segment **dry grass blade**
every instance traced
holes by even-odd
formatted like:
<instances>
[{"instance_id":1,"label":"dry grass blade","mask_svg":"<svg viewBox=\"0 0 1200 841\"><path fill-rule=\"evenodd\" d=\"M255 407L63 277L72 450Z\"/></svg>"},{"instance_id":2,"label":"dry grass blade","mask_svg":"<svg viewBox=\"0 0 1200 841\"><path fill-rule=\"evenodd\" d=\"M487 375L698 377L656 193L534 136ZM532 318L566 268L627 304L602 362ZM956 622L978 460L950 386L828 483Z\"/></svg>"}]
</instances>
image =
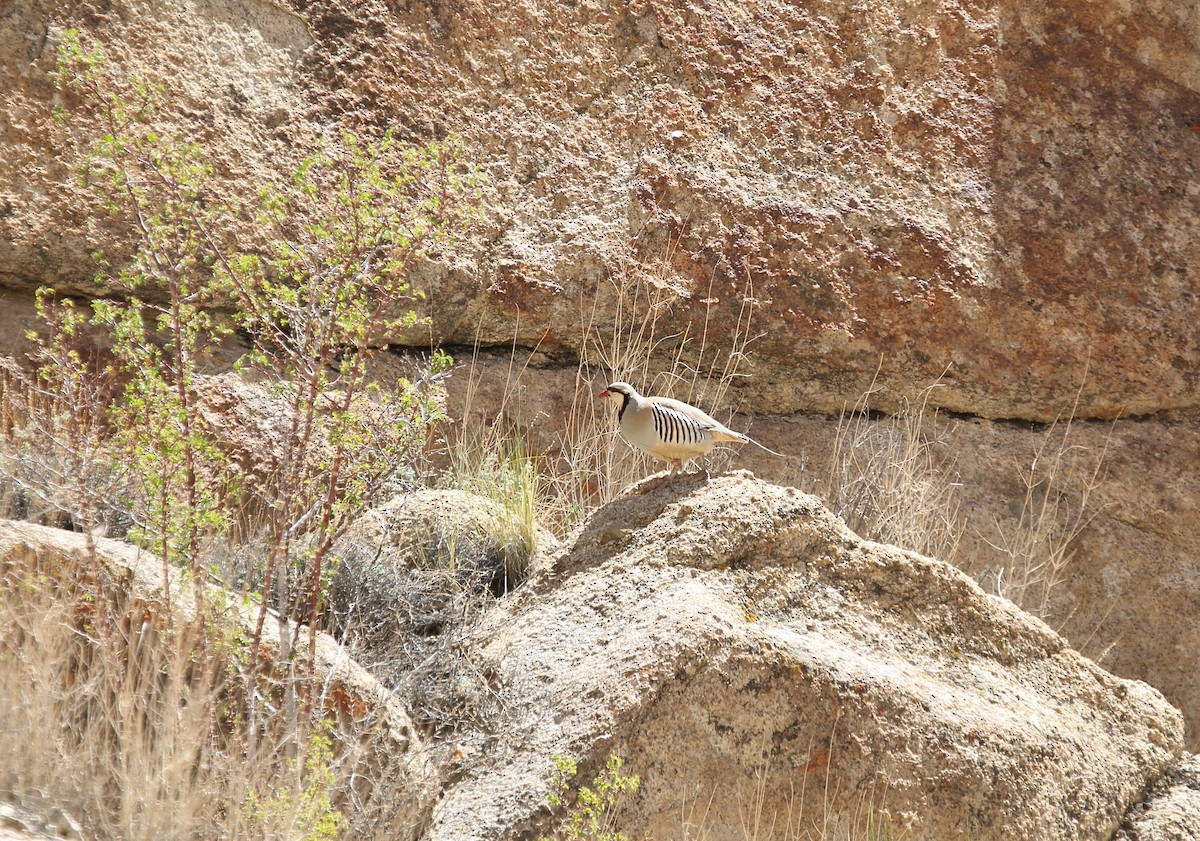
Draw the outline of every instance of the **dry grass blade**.
<instances>
[{"instance_id":1,"label":"dry grass blade","mask_svg":"<svg viewBox=\"0 0 1200 841\"><path fill-rule=\"evenodd\" d=\"M352 721L339 714L310 720L295 717L303 686L287 671L259 677L263 714L256 760L250 761L247 742L245 648L248 615L231 604L202 624L187 607L187 593L176 580L175 615L164 612L164 601L148 597L146 569L133 584L122 565L105 565L107 604L97 603L86 562L72 553L17 544L0 563L0 733L0 791L7 800L23 804L50 804L75 818L84 837L99 839L287 838L330 839L345 831L356 837L411 837L427 794L414 790L404 755L378 756L374 746L394 743L387 733L369 735L387 724L369 714ZM103 640L96 633L97 616L104 610L113 618L113 633Z\"/></svg>"},{"instance_id":2,"label":"dry grass blade","mask_svg":"<svg viewBox=\"0 0 1200 841\"><path fill-rule=\"evenodd\" d=\"M873 391L867 391L852 411L843 414L835 441L835 454L824 495L837 514L862 536L946 560L954 560L964 524L960 511L960 486L955 479L952 446L939 434L937 411L930 409L930 398L938 384L927 387L914 405L903 399L900 410L883 420L871 418L868 408Z\"/></svg>"},{"instance_id":3,"label":"dry grass blade","mask_svg":"<svg viewBox=\"0 0 1200 841\"><path fill-rule=\"evenodd\" d=\"M881 793L875 784L867 785L854 800L850 814L839 812L833 802L843 799L826 761L824 779L813 779L814 775L807 767L803 772L797 790L795 780L789 780L790 793L783 804L772 802L778 795L780 779L768 760L753 771L753 782L748 790L737 784L738 823L736 827L723 823L718 830L713 827L715 821L711 814L712 796L708 799L703 810L697 815L697 802L684 809L684 817L680 822L684 832L677 837L682 841L711 841L716 838L739 838L743 841L902 841L906 833L889 819L886 808L886 790ZM820 786L821 804L815 808L805 799L806 793ZM833 753L833 736L826 747L820 750L827 759Z\"/></svg>"},{"instance_id":4,"label":"dry grass blade","mask_svg":"<svg viewBox=\"0 0 1200 841\"><path fill-rule=\"evenodd\" d=\"M1060 588L1075 553L1076 540L1101 512L1093 499L1104 478L1105 460L1112 432L1098 451L1072 442L1073 418L1062 422L1056 422L1047 429L1028 466L1020 470L1020 480L1023 491L1015 521L993 520L993 534L984 541L996 554L984 568L984 578L996 592L1043 619L1050 618L1056 591Z\"/></svg>"}]
</instances>

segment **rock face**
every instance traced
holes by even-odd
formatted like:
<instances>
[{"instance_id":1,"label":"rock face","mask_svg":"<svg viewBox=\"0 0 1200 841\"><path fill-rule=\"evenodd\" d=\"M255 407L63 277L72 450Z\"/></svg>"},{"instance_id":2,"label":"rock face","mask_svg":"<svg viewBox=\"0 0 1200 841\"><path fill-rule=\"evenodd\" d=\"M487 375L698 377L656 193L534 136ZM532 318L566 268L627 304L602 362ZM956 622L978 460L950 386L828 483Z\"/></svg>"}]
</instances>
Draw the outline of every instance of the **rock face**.
<instances>
[{"instance_id":1,"label":"rock face","mask_svg":"<svg viewBox=\"0 0 1200 841\"><path fill-rule=\"evenodd\" d=\"M436 808L428 838L509 837L546 824L542 810L554 755L582 757L585 781L609 752L620 754L644 783L621 820L631 835L671 836L684 816L713 837L729 837L744 825L750 802L763 804L762 814L802 816L804 827L850 821L865 810L914 839L1108 839L1127 808L1182 752L1182 718L1150 686L1114 677L1071 649L1048 627L984 592L951 566L857 538L811 496L739 473L712 480L648 481L597 513L577 534L549 573L532 580L483 636L482 665L503 697L520 698L498 738L504 761L473 765Z\"/></svg>"},{"instance_id":2,"label":"rock face","mask_svg":"<svg viewBox=\"0 0 1200 841\"><path fill-rule=\"evenodd\" d=\"M574 357L585 350L581 313L604 331L633 303L633 287L654 288L662 306L660 360L670 359L688 328L727 353L737 345L745 304L752 301L754 349L743 398L761 411L838 410L876 382L873 404L882 410L944 375L936 400L952 410L994 418L1054 419L1082 387L1077 411L1090 418L1197 408L1196 269L1200 228L1194 172L1200 157L1198 58L1194 19L1169 4L1132 4L1116 0L1066 7L968 0L805 7L769 0L703 10L681 0L590 0L565 7L477 0L447 10L435 3L319 2L230 4L216 0L181 0L151 5L17 2L0 19L8 110L0 131L0 283L88 288L94 248L122 253L114 233L88 235L70 174L78 149L49 130L55 45L63 27L77 25L107 44L118 66L144 66L176 92L162 119L206 147L236 192L281 174L323 128L338 122L364 132L389 124L411 139L459 137L465 159L488 174L481 223L442 264L425 267L436 339L512 343Z\"/></svg>"},{"instance_id":3,"label":"rock face","mask_svg":"<svg viewBox=\"0 0 1200 841\"><path fill-rule=\"evenodd\" d=\"M302 18L284 7L262 0L240 3L223 0L182 0L151 4L15 0L0 11L0 52L7 57L0 70L6 105L0 130L0 286L30 289L46 284L63 291L96 292L93 252L97 247L117 258L128 253L129 241L115 231L88 232L87 212L95 210L77 179L76 168L90 139L55 129L52 110L59 101L51 77L63 31L72 27L102 43L111 64L127 73L134 70L170 91L169 103L159 111L162 132L176 132L205 148L220 175L248 190L267 173L296 161L297 132L309 131L296 118L303 105L295 74L297 63L313 42Z\"/></svg>"}]
</instances>

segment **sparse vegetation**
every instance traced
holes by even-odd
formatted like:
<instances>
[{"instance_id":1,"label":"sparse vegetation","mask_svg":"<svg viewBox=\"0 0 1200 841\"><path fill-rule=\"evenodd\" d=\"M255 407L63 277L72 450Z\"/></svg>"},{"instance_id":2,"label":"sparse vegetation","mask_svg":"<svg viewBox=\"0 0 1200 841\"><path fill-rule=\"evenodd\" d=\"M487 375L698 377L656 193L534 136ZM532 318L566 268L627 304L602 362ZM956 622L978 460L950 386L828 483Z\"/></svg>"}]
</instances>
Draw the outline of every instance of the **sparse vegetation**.
<instances>
[{"instance_id":1,"label":"sparse vegetation","mask_svg":"<svg viewBox=\"0 0 1200 841\"><path fill-rule=\"evenodd\" d=\"M629 841L628 836L618 829L621 803L625 797L636 794L640 786L640 777L622 773L624 759L615 755L610 755L605 765L590 784L571 787L578 772L577 762L565 757L554 757L555 773L552 792L549 797L549 805L555 810L565 810L566 814L558 830L550 837L543 837L541 841Z\"/></svg>"},{"instance_id":2,"label":"sparse vegetation","mask_svg":"<svg viewBox=\"0 0 1200 841\"><path fill-rule=\"evenodd\" d=\"M333 841L339 834L346 822L342 814L332 806L330 794L337 782L333 767L333 757L329 737L317 729L311 734L302 769L297 769L297 760L292 760L284 779L299 777L299 784L294 786L286 784L275 788L268 798L251 789L247 797L242 811L250 825L258 825L266 837L295 838L310 841Z\"/></svg>"},{"instance_id":3,"label":"sparse vegetation","mask_svg":"<svg viewBox=\"0 0 1200 841\"><path fill-rule=\"evenodd\" d=\"M216 837L281 837L267 828L285 819L302 823L336 818L337 810L330 805L318 819L312 801L302 801L313 778L301 774L294 801L277 801L271 814L246 814L241 807L256 792L278 792L298 776L288 772L289 762L322 763L326 775L334 772L326 754L295 743L291 724L282 716L271 717L260 731L260 762L245 762L244 685L238 630L223 616L225 607L210 603L207 622L194 613L187 620L138 601L121 587L107 586L100 604L88 569L74 566L70 557L5 558L0 599L0 683L0 727L7 736L0 744L0 783L9 797L45 799L72 814L87 837L133 839ZM345 790L343 771L354 770L343 762L326 790ZM106 639L97 637L102 616L116 619ZM281 688L272 682L269 694Z\"/></svg>"},{"instance_id":4,"label":"sparse vegetation","mask_svg":"<svg viewBox=\"0 0 1200 841\"><path fill-rule=\"evenodd\" d=\"M496 533L513 546L513 558L523 557L526 565L537 549L537 524L547 519L546 502L549 490L543 462L530 453L525 443L521 420L508 405L510 389L506 387L502 404L490 419L471 412L470 407L478 401L475 392L479 384L473 359L465 372L468 380L464 421L451 433L448 450L449 466L445 476L447 484L495 502L503 512L502 522L495 523ZM510 368L510 383L514 374Z\"/></svg>"},{"instance_id":5,"label":"sparse vegetation","mask_svg":"<svg viewBox=\"0 0 1200 841\"><path fill-rule=\"evenodd\" d=\"M1028 463L1012 463L1022 493L1007 518L997 518L963 550L968 525L960 510L963 498L955 467L955 443L946 437L939 413L929 408L936 382L912 405L905 399L896 414L873 419L867 409L871 392L841 418L835 444L835 455L824 494L834 509L858 534L957 564L993 593L1007 598L1033 614L1049 620L1054 598L1075 551L1075 540L1100 512L1094 498L1103 476L1107 442L1097 450L1079 445L1072 437L1074 413L1047 426Z\"/></svg>"},{"instance_id":6,"label":"sparse vegetation","mask_svg":"<svg viewBox=\"0 0 1200 841\"><path fill-rule=\"evenodd\" d=\"M441 379L449 360L437 354L412 377L384 388L372 382L368 361L384 350L384 335L417 322L408 277L412 265L469 220L474 177L457 163L451 146L403 147L390 134L365 142L346 132L307 158L290 184L266 185L251 202L224 195L200 149L154 128L158 89L114 70L100 51L67 32L56 75L66 105L60 122L90 145L81 176L95 197L99 223L124 225L136 234L136 247L117 267L101 258L99 280L113 294L86 309L46 293L38 299L45 327L35 339L32 370L10 361L3 372L4 465L14 503L48 505L87 536L92 575L80 580L91 610L78 636L65 640L97 652L68 655L45 645L46 633L20 633L9 640L8 679L80 655L96 666L87 676L112 686L87 697L113 698L113 706L90 709L69 741L48 744L44 769L97 750L106 737L97 728L140 727L91 767L97 790L119 789L122 800L97 809L63 791L63 802L79 806L89 837L222 837L236 814L263 837L330 837L340 824L326 793L335 784L325 769L336 760L316 735L322 728L315 659L290 654L297 641L285 617L307 619L309 652L323 613L334 547L348 524L384 494L424 482L426 442L441 415ZM122 534L154 551L162 561L163 614L154 630L179 648L163 649L151 671L165 677L168 691L142 693L141 720L184 717L187 735L136 724L126 709L136 682L128 651L143 650L139 631L114 609L109 585L96 560L92 534L102 524L122 523ZM270 393L282 432L273 464L253 475L234 469L238 452L206 414L207 365L235 329L250 340L239 367ZM252 531L259 560L242 569L244 585L257 602L254 633L223 651L222 606L208 603L219 566L214 547ZM246 790L205 790L210 778L182 780L153 763L176 763L184 779L205 754L208 741L227 741L219 773ZM260 662L268 620L284 646L282 676ZM189 583L187 623L176 617L177 569ZM40 705L30 711L56 709L75 700L25 691ZM177 800L198 810L193 826L163 802ZM143 829L142 814L177 826ZM276 766L279 752L294 758L293 773ZM14 790L32 785L28 777L10 780Z\"/></svg>"},{"instance_id":7,"label":"sparse vegetation","mask_svg":"<svg viewBox=\"0 0 1200 841\"><path fill-rule=\"evenodd\" d=\"M383 336L416 322L407 275L412 264L467 219L463 196L469 188L447 148L402 149L389 134L365 144L349 133L307 158L286 187L263 186L250 217L267 242L265 257L228 241L249 212L222 198L199 149L151 128L155 89L139 79L127 84L110 72L101 55L67 34L57 76L63 91L79 100L71 119L99 136L83 175L95 186L105 211L139 231L138 247L128 265L102 274L115 297L94 302L94 323L107 329L125 391L107 409L120 457L141 484L132 507L133 537L149 544L167 564L184 567L197 585L207 578L203 543L227 532L246 506L255 509L265 555L259 586L263 597L252 651L257 649L271 601L316 628L333 545L351 520L399 482L412 482L432 424L441 416L437 381L448 361L437 353L419 376L384 389L369 381L367 363L383 349ZM286 429L274 468L252 486L239 486L219 433L203 422L199 376L204 360L235 327L251 338L251 348L239 364L273 389ZM214 315L222 303L232 311L228 322Z\"/></svg>"},{"instance_id":8,"label":"sparse vegetation","mask_svg":"<svg viewBox=\"0 0 1200 841\"><path fill-rule=\"evenodd\" d=\"M995 591L1037 616L1050 620L1055 595L1063 582L1076 550L1076 539L1102 510L1094 498L1104 475L1108 441L1097 450L1079 445L1072 438L1073 417L1048 425L1028 465L1019 466L1018 475L1023 492L1015 516L1007 520L995 519L991 534L985 535L985 541L994 551L994 558L975 562L972 572Z\"/></svg>"},{"instance_id":9,"label":"sparse vegetation","mask_svg":"<svg viewBox=\"0 0 1200 841\"><path fill-rule=\"evenodd\" d=\"M856 407L843 414L836 436L830 474L823 494L835 512L862 536L946 560L954 558L965 523L959 512L960 502L959 487L954 474L953 445L940 433L938 412L930 409L930 397L938 386L934 383L913 403L903 400L900 410L888 418L872 419L868 409L872 391L865 393Z\"/></svg>"}]
</instances>

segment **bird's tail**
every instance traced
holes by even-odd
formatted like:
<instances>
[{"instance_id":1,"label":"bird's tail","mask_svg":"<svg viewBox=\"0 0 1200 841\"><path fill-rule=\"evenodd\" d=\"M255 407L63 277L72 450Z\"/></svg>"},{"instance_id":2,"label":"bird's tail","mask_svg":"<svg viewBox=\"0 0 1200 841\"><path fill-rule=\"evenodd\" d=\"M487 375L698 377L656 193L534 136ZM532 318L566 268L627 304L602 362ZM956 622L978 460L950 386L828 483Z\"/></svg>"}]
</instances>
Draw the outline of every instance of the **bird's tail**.
<instances>
[{"instance_id":1,"label":"bird's tail","mask_svg":"<svg viewBox=\"0 0 1200 841\"><path fill-rule=\"evenodd\" d=\"M746 435L746 442L751 443L763 450L775 456L782 458L790 458L786 455L775 451L765 446Z\"/></svg>"},{"instance_id":2,"label":"bird's tail","mask_svg":"<svg viewBox=\"0 0 1200 841\"><path fill-rule=\"evenodd\" d=\"M791 458L783 453L777 452L767 447L745 434L731 430L727 430L732 437L736 440L743 443L750 443L767 452L775 456L783 458Z\"/></svg>"}]
</instances>

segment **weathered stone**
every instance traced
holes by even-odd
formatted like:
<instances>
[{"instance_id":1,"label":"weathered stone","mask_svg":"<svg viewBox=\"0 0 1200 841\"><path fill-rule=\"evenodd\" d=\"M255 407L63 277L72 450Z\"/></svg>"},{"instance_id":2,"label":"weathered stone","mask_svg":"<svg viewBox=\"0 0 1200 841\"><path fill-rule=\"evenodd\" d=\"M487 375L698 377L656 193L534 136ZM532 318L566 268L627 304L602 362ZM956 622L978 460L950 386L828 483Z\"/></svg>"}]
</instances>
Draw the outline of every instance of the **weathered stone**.
<instances>
[{"instance_id":1,"label":"weathered stone","mask_svg":"<svg viewBox=\"0 0 1200 841\"><path fill-rule=\"evenodd\" d=\"M1136 804L1130 810L1120 830L1112 841L1196 841L1200 836L1200 757L1188 755L1181 763L1156 783L1144 801Z\"/></svg>"},{"instance_id":2,"label":"weathered stone","mask_svg":"<svg viewBox=\"0 0 1200 841\"><path fill-rule=\"evenodd\" d=\"M421 739L402 705L368 672L348 657L336 639L317 632L314 649L309 650L308 635L271 613L261 638L260 666L265 679L259 686L268 695L267 682L305 669L310 662L322 688L323 717L333 724L340 756L357 764L361 780L355 784L356 808L403 837L421 823L433 796L433 767L427 764ZM139 632L153 639L153 630L146 632L151 618L169 613L166 621L180 627L197 616L192 587L174 570L166 570L154 555L124 542L96 537L96 563L113 603L115 626L123 627L136 644ZM93 574L84 535L12 520L0 520L0 563L7 586L62 587L61 597L69 599L73 582ZM231 638L253 639L258 611L231 594L207 587L208 606L220 605L220 618L232 630ZM374 787L411 795L411 802L379 804ZM85 609L91 602L91 590L77 601Z\"/></svg>"},{"instance_id":3,"label":"weathered stone","mask_svg":"<svg viewBox=\"0 0 1200 841\"><path fill-rule=\"evenodd\" d=\"M481 635L481 657L503 697L519 698L501 740L504 763L481 761L447 792L434 814L430 839L515 836L537 826L556 755L580 756L589 775L610 751L623 756L644 785L623 813L627 832L667 836L689 812L715 837L729 837L745 820L749 798L758 797L763 815L805 815L805 821L850 821L865 809L912 839L1108 839L1127 808L1182 751L1182 717L1149 685L1113 677L1076 652L1044 624L981 590L952 566L857 538L811 496L739 473L713 479L649 480L595 514L546 576L534 579Z\"/></svg>"},{"instance_id":4,"label":"weathered stone","mask_svg":"<svg viewBox=\"0 0 1200 841\"><path fill-rule=\"evenodd\" d=\"M424 490L401 495L363 514L353 523L335 549L337 567L329 593L329 620L333 634L346 640L356 659L392 690L402 686L416 708L440 728L465 715L474 715L476 682L460 641L472 624L500 598L519 587L533 571L545 567L558 542L554 536L532 523L522 523L499 502L459 490Z\"/></svg>"},{"instance_id":5,"label":"weathered stone","mask_svg":"<svg viewBox=\"0 0 1200 841\"><path fill-rule=\"evenodd\" d=\"M441 570L495 581L494 589L500 593L514 589L526 579L536 564L535 554L544 559L557 546L557 538L535 523L522 523L498 501L460 490L424 490L401 495L365 513L349 528L343 543L343 549L372 559L396 570Z\"/></svg>"},{"instance_id":6,"label":"weathered stone","mask_svg":"<svg viewBox=\"0 0 1200 841\"><path fill-rule=\"evenodd\" d=\"M13 49L3 77L9 109L0 138L0 280L8 285L90 289L94 248L118 255L128 246L115 232L87 235L71 173L77 148L49 130L54 49L63 26L80 26L108 45L115 64L171 79L172 100L162 119L204 145L236 192L282 175L326 123L344 123L363 132L391 124L410 140L457 137L465 160L488 174L478 226L420 272L440 342L515 343L571 358L585 352L583 319L606 332L641 287L661 296L659 364L672 358L684 330L726 353L738 343L744 306L753 303L753 352L737 390L757 411L838 410L876 383L872 405L885 410L942 376L937 404L977 416L1050 420L1075 403L1081 417L1140 415L1196 408L1198 354L1194 287L1200 224L1190 179L1200 154L1196 47L1189 18L1168 5L1107 2L1066 7L969 0L811 8L775 2L700 10L680 0L630 3L591 0L566 7L479 1L454 7L374 2L233 6L212 0L174 0L166 5L45 3L22 0L0 22L0 41Z\"/></svg>"},{"instance_id":7,"label":"weathered stone","mask_svg":"<svg viewBox=\"0 0 1200 841\"><path fill-rule=\"evenodd\" d=\"M263 0L239 3L222 0L172 0L162 3L105 3L17 0L0 13L0 85L5 91L5 111L0 123L0 286L29 290L46 284L64 292L97 293L95 253L98 249L117 262L130 251L132 227L114 230L103 225L89 231L89 217L104 216L92 200L96 188L81 186L77 171L94 139L68 120L64 128L56 126L53 109L62 103L51 77L64 31L71 27L102 45L113 73L137 74L166 90L166 102L157 110L158 129L199 145L214 165L218 177L232 181L236 192L251 196L259 183L287 172L311 144L312 128L303 118L305 106L296 78L297 66L313 43L303 18L283 6Z\"/></svg>"}]
</instances>

